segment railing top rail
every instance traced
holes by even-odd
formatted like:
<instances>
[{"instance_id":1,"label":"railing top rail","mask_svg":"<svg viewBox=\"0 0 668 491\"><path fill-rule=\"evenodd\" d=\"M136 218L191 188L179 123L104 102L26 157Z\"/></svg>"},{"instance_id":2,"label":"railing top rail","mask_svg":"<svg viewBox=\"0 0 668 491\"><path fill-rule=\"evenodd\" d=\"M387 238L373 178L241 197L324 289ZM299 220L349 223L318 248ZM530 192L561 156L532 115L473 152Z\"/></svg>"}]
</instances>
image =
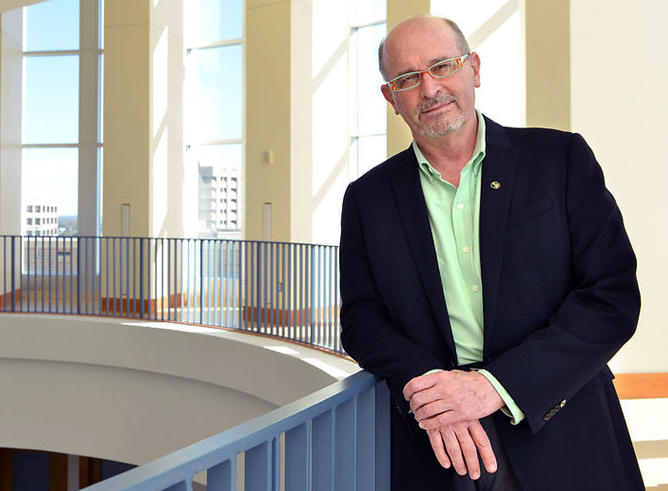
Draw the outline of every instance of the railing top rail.
<instances>
[{"instance_id":1,"label":"railing top rail","mask_svg":"<svg viewBox=\"0 0 668 491\"><path fill-rule=\"evenodd\" d=\"M295 246L320 247L337 248L337 244L319 244L300 242L278 241L270 241L246 239L210 238L194 237L151 237L129 236L106 235L102 236L88 235L60 236L36 236L20 235L0 234L0 239L12 238L16 238L36 240L57 240L95 239L134 240L180 241L222 242L231 242L257 244L271 244Z\"/></svg>"},{"instance_id":2,"label":"railing top rail","mask_svg":"<svg viewBox=\"0 0 668 491\"><path fill-rule=\"evenodd\" d=\"M369 372L361 371L294 402L201 441L162 457L129 471L86 488L86 491L111 491L140 489L163 489L182 481L184 474L194 475L227 460L234 459L236 455L252 448L306 422L373 387L380 380Z\"/></svg>"}]
</instances>

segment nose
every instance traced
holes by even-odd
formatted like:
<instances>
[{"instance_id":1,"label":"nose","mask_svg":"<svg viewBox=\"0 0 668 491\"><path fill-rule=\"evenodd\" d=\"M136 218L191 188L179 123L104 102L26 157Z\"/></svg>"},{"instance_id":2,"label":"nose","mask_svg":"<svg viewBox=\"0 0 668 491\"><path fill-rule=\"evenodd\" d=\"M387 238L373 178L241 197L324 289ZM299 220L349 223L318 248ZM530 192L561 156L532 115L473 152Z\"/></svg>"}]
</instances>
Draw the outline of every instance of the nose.
<instances>
[{"instance_id":1,"label":"nose","mask_svg":"<svg viewBox=\"0 0 668 491\"><path fill-rule=\"evenodd\" d=\"M441 87L439 81L432 76L428 71L421 74L421 81L420 90L424 97L430 98L440 91Z\"/></svg>"}]
</instances>

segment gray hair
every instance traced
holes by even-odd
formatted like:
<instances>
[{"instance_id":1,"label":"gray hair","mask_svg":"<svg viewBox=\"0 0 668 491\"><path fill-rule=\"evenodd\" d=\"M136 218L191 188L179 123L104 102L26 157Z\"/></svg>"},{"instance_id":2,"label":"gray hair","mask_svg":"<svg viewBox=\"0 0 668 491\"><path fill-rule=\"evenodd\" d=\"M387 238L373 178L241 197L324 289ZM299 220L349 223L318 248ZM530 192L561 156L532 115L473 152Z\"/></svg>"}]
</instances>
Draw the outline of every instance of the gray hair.
<instances>
[{"instance_id":1,"label":"gray hair","mask_svg":"<svg viewBox=\"0 0 668 491\"><path fill-rule=\"evenodd\" d=\"M459 54L469 53L470 49L469 45L463 33L457 24L453 20L446 18L441 18L452 30L456 36L461 53ZM387 81L388 79L383 61L384 48L387 37L385 37L381 42L378 49L378 55L379 69L383 79Z\"/></svg>"}]
</instances>

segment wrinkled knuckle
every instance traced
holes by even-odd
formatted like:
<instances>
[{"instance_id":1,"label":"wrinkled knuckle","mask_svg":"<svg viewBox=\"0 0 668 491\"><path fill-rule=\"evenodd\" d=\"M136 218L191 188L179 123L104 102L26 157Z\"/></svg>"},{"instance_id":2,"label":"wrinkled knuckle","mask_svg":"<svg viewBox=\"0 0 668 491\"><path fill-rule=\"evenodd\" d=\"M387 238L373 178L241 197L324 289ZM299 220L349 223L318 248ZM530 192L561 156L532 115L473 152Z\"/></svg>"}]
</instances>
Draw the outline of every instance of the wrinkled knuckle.
<instances>
[{"instance_id":1,"label":"wrinkled knuckle","mask_svg":"<svg viewBox=\"0 0 668 491\"><path fill-rule=\"evenodd\" d=\"M491 449L492 447L491 443L488 439L484 439L476 443L478 447L478 448L485 449Z\"/></svg>"},{"instance_id":2,"label":"wrinkled knuckle","mask_svg":"<svg viewBox=\"0 0 668 491\"><path fill-rule=\"evenodd\" d=\"M467 459L468 461L468 458L472 458L477 456L477 452L475 447L473 445L465 444L461 446L461 450L463 454Z\"/></svg>"}]
</instances>

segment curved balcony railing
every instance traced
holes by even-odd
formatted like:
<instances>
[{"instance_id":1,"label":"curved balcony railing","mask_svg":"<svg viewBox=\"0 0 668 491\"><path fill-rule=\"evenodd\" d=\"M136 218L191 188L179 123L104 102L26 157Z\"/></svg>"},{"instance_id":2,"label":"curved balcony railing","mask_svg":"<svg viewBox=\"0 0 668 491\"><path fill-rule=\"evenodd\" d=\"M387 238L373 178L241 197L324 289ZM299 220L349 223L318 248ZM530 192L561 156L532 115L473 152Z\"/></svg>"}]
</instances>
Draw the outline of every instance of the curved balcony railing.
<instances>
[{"instance_id":1,"label":"curved balcony railing","mask_svg":"<svg viewBox=\"0 0 668 491\"><path fill-rule=\"evenodd\" d=\"M289 243L207 239L132 238L124 237L47 237L0 236L1 278L0 311L114 316L189 323L261 333L326 349L343 354L339 339L339 309L338 246Z\"/></svg>"},{"instance_id":2,"label":"curved balcony railing","mask_svg":"<svg viewBox=\"0 0 668 491\"><path fill-rule=\"evenodd\" d=\"M240 487L246 491L306 491L310 490L383 491L390 489L389 394L386 385L367 372L359 372L347 378L300 400L137 468L89 487L85 491L147 491L151 490L192 491L196 476L206 472L206 491L236 491Z\"/></svg>"},{"instance_id":3,"label":"curved balcony railing","mask_svg":"<svg viewBox=\"0 0 668 491\"><path fill-rule=\"evenodd\" d=\"M339 308L338 247L332 246L269 242L219 240L98 237L38 237L0 236L0 312L16 312L125 317L189 323L260 333L344 354L339 339ZM90 491L145 490L191 490L204 472L208 491L257 490L389 490L389 396L385 383L366 372L361 372L296 402L91 487Z\"/></svg>"}]
</instances>

